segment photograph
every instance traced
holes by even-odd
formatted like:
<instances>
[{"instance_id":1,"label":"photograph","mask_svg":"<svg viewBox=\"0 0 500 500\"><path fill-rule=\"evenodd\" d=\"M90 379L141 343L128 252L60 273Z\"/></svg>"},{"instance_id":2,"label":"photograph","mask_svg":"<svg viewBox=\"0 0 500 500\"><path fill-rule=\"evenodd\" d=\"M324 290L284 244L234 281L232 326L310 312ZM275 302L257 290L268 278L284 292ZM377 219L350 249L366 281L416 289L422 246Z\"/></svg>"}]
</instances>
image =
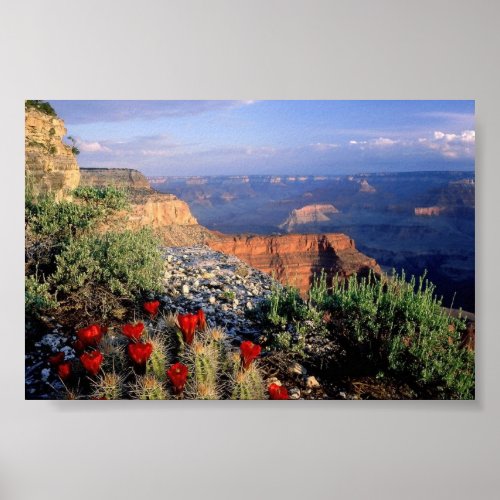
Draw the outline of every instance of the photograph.
<instances>
[{"instance_id":1,"label":"photograph","mask_svg":"<svg viewBox=\"0 0 500 500\"><path fill-rule=\"evenodd\" d=\"M25 400L475 400L475 100L66 100L25 100Z\"/></svg>"}]
</instances>

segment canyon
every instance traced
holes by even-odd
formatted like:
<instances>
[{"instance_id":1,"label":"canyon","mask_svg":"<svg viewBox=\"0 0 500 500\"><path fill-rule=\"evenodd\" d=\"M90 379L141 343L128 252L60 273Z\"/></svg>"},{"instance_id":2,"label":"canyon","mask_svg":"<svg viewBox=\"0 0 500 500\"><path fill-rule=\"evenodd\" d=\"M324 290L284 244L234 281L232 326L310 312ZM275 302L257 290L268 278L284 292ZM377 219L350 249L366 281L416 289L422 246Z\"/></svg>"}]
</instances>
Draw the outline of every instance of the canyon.
<instances>
[{"instance_id":1,"label":"canyon","mask_svg":"<svg viewBox=\"0 0 500 500\"><path fill-rule=\"evenodd\" d=\"M219 233L207 243L209 247L220 252L236 256L255 268L272 275L283 284L288 284L298 288L303 296L307 294L314 277L324 271L330 284L334 276L343 278L356 274L364 277L371 271L378 275L382 271L375 260L363 254L356 249L354 241L344 234L294 234L275 236L243 235L226 235Z\"/></svg>"},{"instance_id":2,"label":"canyon","mask_svg":"<svg viewBox=\"0 0 500 500\"><path fill-rule=\"evenodd\" d=\"M368 257L357 250L353 240L344 234L292 234L277 236L271 235L225 234L205 228L192 213L189 204L172 193L160 192L152 188L147 178L137 170L120 168L79 168L73 148L63 142L66 131L63 121L36 109L26 109L26 172L33 182L35 196L52 193L59 199L71 198L71 191L77 187L100 187L111 186L126 190L131 207L116 214L113 224L125 228L150 227L160 235L165 246L183 246L206 245L219 252L237 257L251 266L273 276L282 283L297 286L302 294L306 295L314 276L324 270L330 282L334 275L346 277L356 273L363 275L371 271L380 274L380 268L374 259ZM288 224L288 231L292 231L295 226L315 221L329 220L327 215L339 212L332 204L314 204L292 212L292 218ZM251 195L257 194L253 188L249 190L250 180L249 176L228 178L218 195L220 203L230 204L239 196L233 192L232 186L237 185ZM269 184L282 187L287 183L305 183L308 177L268 177ZM208 183L202 178L191 178L187 184L196 189ZM203 201L203 197L198 193L197 198ZM210 202L210 196L204 200ZM155 178L154 185L159 184Z\"/></svg>"}]
</instances>

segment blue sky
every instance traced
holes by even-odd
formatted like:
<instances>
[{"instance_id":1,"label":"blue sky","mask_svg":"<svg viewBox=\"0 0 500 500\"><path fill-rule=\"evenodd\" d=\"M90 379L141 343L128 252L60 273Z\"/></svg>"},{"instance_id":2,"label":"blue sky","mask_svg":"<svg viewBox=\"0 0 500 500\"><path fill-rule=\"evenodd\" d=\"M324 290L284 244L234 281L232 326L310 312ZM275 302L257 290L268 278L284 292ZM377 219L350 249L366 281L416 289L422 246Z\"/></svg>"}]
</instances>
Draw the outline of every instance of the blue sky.
<instances>
[{"instance_id":1,"label":"blue sky","mask_svg":"<svg viewBox=\"0 0 500 500\"><path fill-rule=\"evenodd\" d=\"M435 170L470 170L474 168L475 133L474 116L474 101L152 101L51 101L59 116L65 120L69 135L74 137L80 150L79 163L81 167L119 167L136 168L147 175L336 174L383 171Z\"/></svg>"}]
</instances>

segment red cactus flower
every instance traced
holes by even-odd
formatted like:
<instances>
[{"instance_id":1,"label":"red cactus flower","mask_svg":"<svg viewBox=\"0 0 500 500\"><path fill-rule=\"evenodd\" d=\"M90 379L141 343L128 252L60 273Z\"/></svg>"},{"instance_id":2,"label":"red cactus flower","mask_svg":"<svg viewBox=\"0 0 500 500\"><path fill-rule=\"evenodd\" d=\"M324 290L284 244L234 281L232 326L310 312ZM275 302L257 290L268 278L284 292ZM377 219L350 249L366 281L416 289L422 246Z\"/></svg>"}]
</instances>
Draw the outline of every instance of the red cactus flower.
<instances>
[{"instance_id":1,"label":"red cactus flower","mask_svg":"<svg viewBox=\"0 0 500 500\"><path fill-rule=\"evenodd\" d=\"M151 317L153 317L157 315L159 306L160 306L160 302L156 300L157 301L153 301L145 302L143 305L144 309L149 313Z\"/></svg>"},{"instance_id":2,"label":"red cactus flower","mask_svg":"<svg viewBox=\"0 0 500 500\"><path fill-rule=\"evenodd\" d=\"M63 380L64 380L68 379L71 375L72 371L72 367L70 362L67 361L62 363L57 366L57 373L59 377Z\"/></svg>"},{"instance_id":3,"label":"red cactus flower","mask_svg":"<svg viewBox=\"0 0 500 500\"><path fill-rule=\"evenodd\" d=\"M59 352L54 355L48 357L48 361L52 366L56 366L61 364L64 361L65 357L65 353L63 352Z\"/></svg>"},{"instance_id":4,"label":"red cactus flower","mask_svg":"<svg viewBox=\"0 0 500 500\"><path fill-rule=\"evenodd\" d=\"M127 337L134 340L138 340L141 336L142 333L144 329L144 324L141 322L138 323L134 325L132 324L126 324L122 326L122 333Z\"/></svg>"},{"instance_id":5,"label":"red cactus flower","mask_svg":"<svg viewBox=\"0 0 500 500\"><path fill-rule=\"evenodd\" d=\"M273 383L269 385L268 389L269 395L271 400L288 400L289 398L288 392L286 388L286 387Z\"/></svg>"},{"instance_id":6,"label":"red cactus flower","mask_svg":"<svg viewBox=\"0 0 500 500\"><path fill-rule=\"evenodd\" d=\"M250 341L243 341L240 346L240 353L244 369L248 369L253 360L259 356L261 352L261 346Z\"/></svg>"},{"instance_id":7,"label":"red cactus flower","mask_svg":"<svg viewBox=\"0 0 500 500\"><path fill-rule=\"evenodd\" d=\"M198 315L188 313L183 315L182 314L178 314L177 318L185 343L191 345L193 341L195 332L199 319Z\"/></svg>"},{"instance_id":8,"label":"red cactus flower","mask_svg":"<svg viewBox=\"0 0 500 500\"><path fill-rule=\"evenodd\" d=\"M152 353L153 348L152 344L148 342L149 343L133 343L128 345L128 352L129 356L134 363L138 365L144 365Z\"/></svg>"},{"instance_id":9,"label":"red cactus flower","mask_svg":"<svg viewBox=\"0 0 500 500\"><path fill-rule=\"evenodd\" d=\"M93 376L97 375L104 357L100 351L96 350L88 353L85 353L80 356L80 360L83 366L88 373Z\"/></svg>"},{"instance_id":10,"label":"red cactus flower","mask_svg":"<svg viewBox=\"0 0 500 500\"><path fill-rule=\"evenodd\" d=\"M167 375L171 382L174 388L175 394L180 394L184 389L187 380L188 372L188 368L182 363L179 362L172 365L167 371Z\"/></svg>"},{"instance_id":11,"label":"red cactus flower","mask_svg":"<svg viewBox=\"0 0 500 500\"><path fill-rule=\"evenodd\" d=\"M93 324L79 330L78 329L77 336L78 340L86 346L90 346L98 344L102 338L107 329L97 324Z\"/></svg>"},{"instance_id":12,"label":"red cactus flower","mask_svg":"<svg viewBox=\"0 0 500 500\"><path fill-rule=\"evenodd\" d=\"M201 330L205 330L207 326L206 319L204 312L202 309L199 309L197 313L198 323L198 328Z\"/></svg>"}]
</instances>

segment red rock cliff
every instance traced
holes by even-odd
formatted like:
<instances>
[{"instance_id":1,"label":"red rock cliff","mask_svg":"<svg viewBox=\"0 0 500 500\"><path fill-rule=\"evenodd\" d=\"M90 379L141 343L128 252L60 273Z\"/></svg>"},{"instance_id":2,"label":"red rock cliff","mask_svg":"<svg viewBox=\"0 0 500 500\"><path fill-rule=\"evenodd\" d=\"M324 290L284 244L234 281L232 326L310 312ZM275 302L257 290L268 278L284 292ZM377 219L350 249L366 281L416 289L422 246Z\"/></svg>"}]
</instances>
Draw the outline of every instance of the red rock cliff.
<instances>
[{"instance_id":1,"label":"red rock cliff","mask_svg":"<svg viewBox=\"0 0 500 500\"><path fill-rule=\"evenodd\" d=\"M376 261L356 250L354 241L344 234L337 233L333 234L294 234L278 236L257 236L239 235L235 236L218 234L216 238L206 242L212 249L236 256L259 270L274 275L280 282L298 287L303 294L307 293L314 275L324 269L330 279L337 274L341 277L346 277L355 273L366 274L370 269L377 273L381 271Z\"/></svg>"}]
</instances>

